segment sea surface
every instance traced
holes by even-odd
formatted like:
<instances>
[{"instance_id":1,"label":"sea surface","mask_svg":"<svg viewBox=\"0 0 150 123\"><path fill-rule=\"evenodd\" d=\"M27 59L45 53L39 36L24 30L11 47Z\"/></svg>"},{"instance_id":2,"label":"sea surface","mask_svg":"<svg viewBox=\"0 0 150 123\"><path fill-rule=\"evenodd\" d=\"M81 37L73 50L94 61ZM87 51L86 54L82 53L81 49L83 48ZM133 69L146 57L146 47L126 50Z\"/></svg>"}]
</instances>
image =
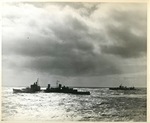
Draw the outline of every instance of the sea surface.
<instances>
[{"instance_id":1,"label":"sea surface","mask_svg":"<svg viewBox=\"0 0 150 123\"><path fill-rule=\"evenodd\" d=\"M7 121L11 120L12 121L49 121L146 121L147 110L146 105L147 99L146 88L139 88L136 90L125 91L121 90L120 91L114 90L109 90L109 88L75 88L83 91L90 91L92 95L75 95L71 94L51 93L43 93L41 92L32 94L28 93L23 93L13 94L13 87L2 87L2 120Z\"/></svg>"}]
</instances>

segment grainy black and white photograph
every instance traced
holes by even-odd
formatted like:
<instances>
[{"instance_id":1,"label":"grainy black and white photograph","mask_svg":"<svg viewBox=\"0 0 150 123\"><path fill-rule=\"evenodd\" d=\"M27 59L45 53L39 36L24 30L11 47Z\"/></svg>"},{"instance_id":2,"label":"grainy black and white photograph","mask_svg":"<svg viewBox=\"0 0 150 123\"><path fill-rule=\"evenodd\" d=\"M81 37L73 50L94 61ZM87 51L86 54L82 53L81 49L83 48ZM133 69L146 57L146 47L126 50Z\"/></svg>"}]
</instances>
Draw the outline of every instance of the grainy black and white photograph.
<instances>
[{"instance_id":1,"label":"grainy black and white photograph","mask_svg":"<svg viewBox=\"0 0 150 123\"><path fill-rule=\"evenodd\" d=\"M147 122L147 45L147 3L139 3L83 2L4 2L2 6L2 98L2 121L89 121L114 122L118 121L123 122Z\"/></svg>"}]
</instances>

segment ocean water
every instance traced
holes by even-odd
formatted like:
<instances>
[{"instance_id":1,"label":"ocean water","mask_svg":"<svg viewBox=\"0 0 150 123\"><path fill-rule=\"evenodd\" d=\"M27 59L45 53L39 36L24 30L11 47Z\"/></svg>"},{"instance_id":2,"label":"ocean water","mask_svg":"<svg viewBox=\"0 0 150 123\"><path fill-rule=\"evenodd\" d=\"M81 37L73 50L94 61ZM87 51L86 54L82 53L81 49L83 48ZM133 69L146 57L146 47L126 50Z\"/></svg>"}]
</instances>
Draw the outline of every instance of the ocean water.
<instances>
[{"instance_id":1,"label":"ocean water","mask_svg":"<svg viewBox=\"0 0 150 123\"><path fill-rule=\"evenodd\" d=\"M146 106L147 98L146 89L142 88L135 90L126 91L120 90L121 91L113 90L109 90L109 88L77 88L75 89L86 91L90 91L92 95L75 95L71 94L51 93L42 93L42 92L31 94L27 93L23 93L13 94L13 87L2 87L2 120L7 121L11 120L12 121L39 121L146 121L146 115L147 110Z\"/></svg>"}]
</instances>

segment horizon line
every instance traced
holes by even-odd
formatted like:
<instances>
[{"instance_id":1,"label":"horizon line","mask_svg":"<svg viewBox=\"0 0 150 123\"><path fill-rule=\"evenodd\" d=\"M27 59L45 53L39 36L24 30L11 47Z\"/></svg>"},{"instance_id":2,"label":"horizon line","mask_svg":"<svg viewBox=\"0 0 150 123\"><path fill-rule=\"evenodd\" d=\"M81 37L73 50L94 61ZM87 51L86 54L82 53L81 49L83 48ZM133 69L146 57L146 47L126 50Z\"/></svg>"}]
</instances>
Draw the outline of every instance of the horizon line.
<instances>
[{"instance_id":1,"label":"horizon line","mask_svg":"<svg viewBox=\"0 0 150 123\"><path fill-rule=\"evenodd\" d=\"M106 88L117 87L119 86L100 86L98 87L96 86L97 87L93 86L89 87L88 85L88 87L84 86L69 86L65 85L68 87L77 88ZM9 85L3 85L0 87L29 87L27 86L17 86L13 85L15 86ZM138 88L147 88L147 86L135 86L132 87ZM39 86L42 87L48 87L46 86ZM133 86L126 86L127 87L131 87ZM56 86L51 86L54 87Z\"/></svg>"}]
</instances>

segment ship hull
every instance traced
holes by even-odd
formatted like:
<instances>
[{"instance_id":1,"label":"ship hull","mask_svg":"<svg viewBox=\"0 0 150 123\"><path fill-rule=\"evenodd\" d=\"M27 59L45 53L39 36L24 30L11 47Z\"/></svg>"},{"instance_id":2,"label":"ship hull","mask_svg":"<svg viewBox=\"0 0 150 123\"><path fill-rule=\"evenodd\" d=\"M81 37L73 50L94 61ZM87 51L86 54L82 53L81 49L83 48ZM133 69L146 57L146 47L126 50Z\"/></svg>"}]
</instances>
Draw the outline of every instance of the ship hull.
<instances>
[{"instance_id":1,"label":"ship hull","mask_svg":"<svg viewBox=\"0 0 150 123\"><path fill-rule=\"evenodd\" d=\"M40 91L27 90L23 89L22 89L13 89L13 93L35 93Z\"/></svg>"},{"instance_id":2,"label":"ship hull","mask_svg":"<svg viewBox=\"0 0 150 123\"><path fill-rule=\"evenodd\" d=\"M135 88L109 88L109 90L135 90Z\"/></svg>"},{"instance_id":3,"label":"ship hull","mask_svg":"<svg viewBox=\"0 0 150 123\"><path fill-rule=\"evenodd\" d=\"M75 90L69 91L70 90L65 91L61 90L55 90L51 89L53 90L49 89L51 90L44 90L45 93L65 93L70 94L83 95L90 95L90 92L86 91L88 92L84 92Z\"/></svg>"}]
</instances>

